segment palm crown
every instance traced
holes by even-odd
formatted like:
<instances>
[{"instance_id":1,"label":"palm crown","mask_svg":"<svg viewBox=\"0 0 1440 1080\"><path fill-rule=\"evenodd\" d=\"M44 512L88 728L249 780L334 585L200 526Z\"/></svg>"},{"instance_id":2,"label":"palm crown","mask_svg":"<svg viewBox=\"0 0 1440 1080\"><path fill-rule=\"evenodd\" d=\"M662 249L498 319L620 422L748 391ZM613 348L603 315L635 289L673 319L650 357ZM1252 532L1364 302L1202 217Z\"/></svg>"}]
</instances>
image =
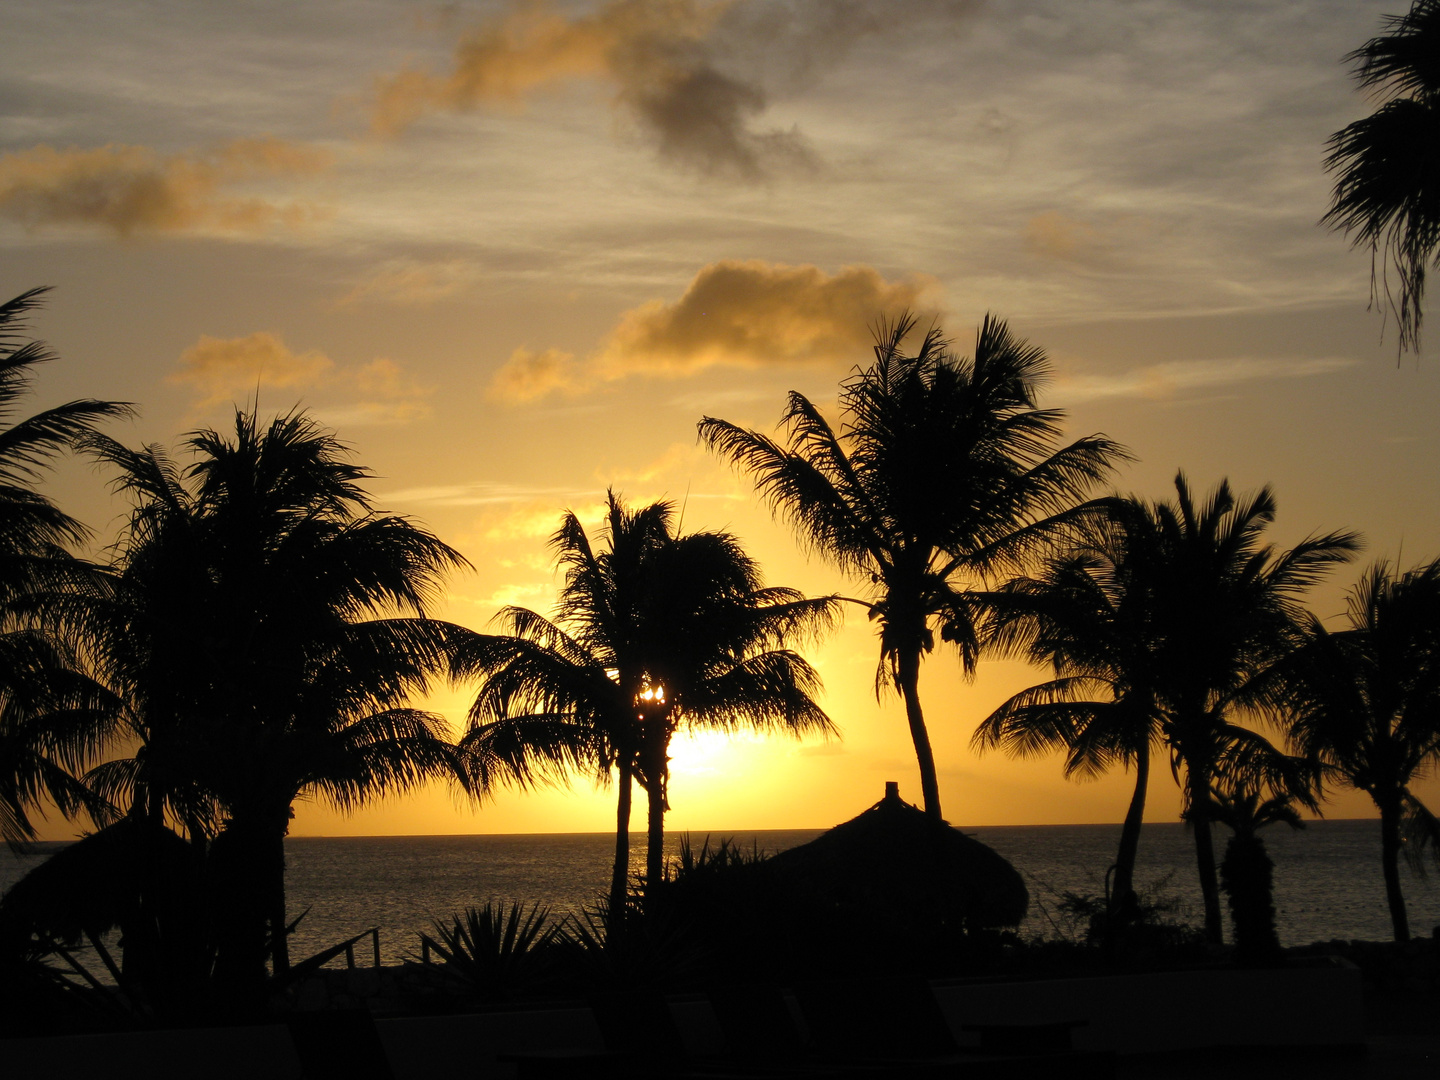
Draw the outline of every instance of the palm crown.
<instances>
[{"instance_id":1,"label":"palm crown","mask_svg":"<svg viewBox=\"0 0 1440 1080\"><path fill-rule=\"evenodd\" d=\"M1042 352L1012 335L1003 321L987 316L977 335L973 358L955 357L937 328L926 333L913 356L902 349L915 321L908 315L878 331L874 363L843 383L840 404L845 423L838 435L810 400L793 392L782 420L785 443L710 417L700 421L700 438L751 475L764 499L794 525L804 544L871 586L863 603L880 626L881 666L876 683L898 687L905 701L928 813L940 817L938 785L917 689L920 658L933 649L935 630L957 645L968 671L979 657L974 590L1003 568L1013 566L1045 542L1090 486L1105 476L1124 451L1101 435L1058 446L1063 413L1036 408L1036 395L1049 369Z\"/></svg>"}]
</instances>

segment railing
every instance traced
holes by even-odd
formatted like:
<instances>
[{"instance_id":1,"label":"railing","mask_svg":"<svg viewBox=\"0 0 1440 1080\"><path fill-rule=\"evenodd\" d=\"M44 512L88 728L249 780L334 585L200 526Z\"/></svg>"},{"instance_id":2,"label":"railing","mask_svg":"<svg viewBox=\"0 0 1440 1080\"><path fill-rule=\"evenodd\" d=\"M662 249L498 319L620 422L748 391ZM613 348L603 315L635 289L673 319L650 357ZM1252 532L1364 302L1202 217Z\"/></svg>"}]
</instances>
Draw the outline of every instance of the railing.
<instances>
[{"instance_id":1,"label":"railing","mask_svg":"<svg viewBox=\"0 0 1440 1080\"><path fill-rule=\"evenodd\" d=\"M373 966L377 968L382 966L381 962L379 928L374 926L368 933L372 940L373 954ZM347 968L352 970L356 967L354 945L357 938L345 945L345 952ZM367 936L363 934L359 937Z\"/></svg>"}]
</instances>

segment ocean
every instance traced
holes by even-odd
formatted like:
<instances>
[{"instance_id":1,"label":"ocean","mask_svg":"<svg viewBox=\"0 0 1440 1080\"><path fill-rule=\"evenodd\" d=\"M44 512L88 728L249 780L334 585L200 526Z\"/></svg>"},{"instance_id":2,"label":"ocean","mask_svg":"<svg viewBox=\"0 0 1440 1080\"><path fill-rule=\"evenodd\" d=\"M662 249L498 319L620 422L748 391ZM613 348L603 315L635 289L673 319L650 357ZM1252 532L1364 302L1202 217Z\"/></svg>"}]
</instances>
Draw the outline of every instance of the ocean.
<instances>
[{"instance_id":1,"label":"ocean","mask_svg":"<svg viewBox=\"0 0 1440 1080\"><path fill-rule=\"evenodd\" d=\"M296 960L373 927L379 927L382 963L397 964L419 952L417 932L429 930L433 921L489 901L539 903L558 913L579 910L607 889L614 837L606 833L288 839L287 888L291 918L306 911L291 945ZM1378 821L1326 819L1294 832L1280 825L1262 834L1275 864L1275 899L1280 937L1286 946L1338 939L1388 940L1391 932L1381 876ZM1121 827L1117 825L980 827L962 829L1007 857L1025 877L1032 903L1021 933L1055 935L1068 929L1058 901L1065 892L1102 894L1104 873L1113 860ZM1200 902L1191 836L1181 823L1146 824L1142 837L1136 883L1176 902L1180 920L1200 923ZM1420 874L1401 866L1412 933L1427 936L1440 924L1440 876ZM732 838L745 848L774 852L814 839L821 829L710 833L711 839ZM60 845L46 845L30 855L0 854L0 892ZM632 836L633 867L638 871L645 837ZM370 962L370 942L357 946L357 962ZM667 838L671 852L678 850L680 836ZM1225 830L1219 829L1216 847L1223 852ZM691 834L697 848L708 834Z\"/></svg>"}]
</instances>

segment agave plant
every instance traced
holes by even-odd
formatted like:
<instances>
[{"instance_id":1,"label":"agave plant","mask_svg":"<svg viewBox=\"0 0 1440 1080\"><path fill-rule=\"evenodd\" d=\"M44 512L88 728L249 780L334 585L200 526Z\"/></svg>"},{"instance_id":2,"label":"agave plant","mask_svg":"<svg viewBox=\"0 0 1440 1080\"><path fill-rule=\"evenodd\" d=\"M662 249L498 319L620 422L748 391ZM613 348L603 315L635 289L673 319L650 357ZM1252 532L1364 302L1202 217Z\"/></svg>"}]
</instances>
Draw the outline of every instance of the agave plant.
<instances>
[{"instance_id":1,"label":"agave plant","mask_svg":"<svg viewBox=\"0 0 1440 1080\"><path fill-rule=\"evenodd\" d=\"M540 984L552 973L562 923L551 918L550 909L537 903L528 907L520 902L504 904L491 901L482 908L470 907L447 922L433 921L434 935L419 933L424 947L442 957L446 973L485 998L511 998Z\"/></svg>"}]
</instances>

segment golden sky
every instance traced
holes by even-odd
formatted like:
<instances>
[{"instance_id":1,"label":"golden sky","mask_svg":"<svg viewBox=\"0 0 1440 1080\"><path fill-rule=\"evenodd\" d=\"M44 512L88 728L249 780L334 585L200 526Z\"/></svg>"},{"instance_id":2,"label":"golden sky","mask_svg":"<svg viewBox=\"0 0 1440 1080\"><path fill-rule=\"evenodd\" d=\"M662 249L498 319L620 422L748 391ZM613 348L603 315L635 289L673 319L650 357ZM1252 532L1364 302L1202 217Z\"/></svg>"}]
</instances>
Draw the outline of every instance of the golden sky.
<instances>
[{"instance_id":1,"label":"golden sky","mask_svg":"<svg viewBox=\"0 0 1440 1080\"><path fill-rule=\"evenodd\" d=\"M566 507L592 518L609 484L637 504L663 497L683 503L685 529L726 528L742 536L773 582L828 593L846 584L826 565L806 560L738 478L694 444L701 414L770 429L790 388L832 403L840 378L867 358L868 324L904 306L939 317L963 352L987 310L1050 353L1057 374L1044 403L1069 409L1072 435L1103 431L1137 454L1118 489L1162 498L1177 467L1197 485L1276 486L1279 543L1340 527L1364 531L1367 554L1409 564L1440 555L1440 360L1403 358L1367 306L1369 260L1315 225L1327 205L1323 141L1366 110L1339 58L1374 33L1399 0L1068 2L1064 0L605 0L431 4L383 0L305 3L53 0L6 6L0 88L0 294L56 286L35 328L62 357L43 374L36 406L85 395L136 401L141 418L112 432L129 443L170 442L258 394L262 412L307 407L355 448L381 507L419 518L476 565L453 582L444 614L479 630L503 603L548 610L556 585L545 541ZM677 745L670 827L703 830L830 826L875 801L890 778L918 802L918 782L898 700L873 696L877 643L856 617L814 654L842 740L828 744L704 737ZM947 818L961 825L1119 821L1129 777L1069 784L1054 760L1018 763L968 750L975 722L1041 673L992 661L967 685L951 655L936 653L921 674ZM440 789L341 819L318 806L299 808L296 834L606 830L613 798L582 781L573 792L501 793L477 811ZM124 512L99 475L78 462L58 471L52 491L108 544ZM1338 615L1358 564L1313 598L1319 614ZM1179 799L1162 772L1152 786L1151 819L1173 820ZM467 702L462 689L435 701L458 724ZM1369 804L1352 796L1333 805L1336 816L1367 815Z\"/></svg>"}]
</instances>

